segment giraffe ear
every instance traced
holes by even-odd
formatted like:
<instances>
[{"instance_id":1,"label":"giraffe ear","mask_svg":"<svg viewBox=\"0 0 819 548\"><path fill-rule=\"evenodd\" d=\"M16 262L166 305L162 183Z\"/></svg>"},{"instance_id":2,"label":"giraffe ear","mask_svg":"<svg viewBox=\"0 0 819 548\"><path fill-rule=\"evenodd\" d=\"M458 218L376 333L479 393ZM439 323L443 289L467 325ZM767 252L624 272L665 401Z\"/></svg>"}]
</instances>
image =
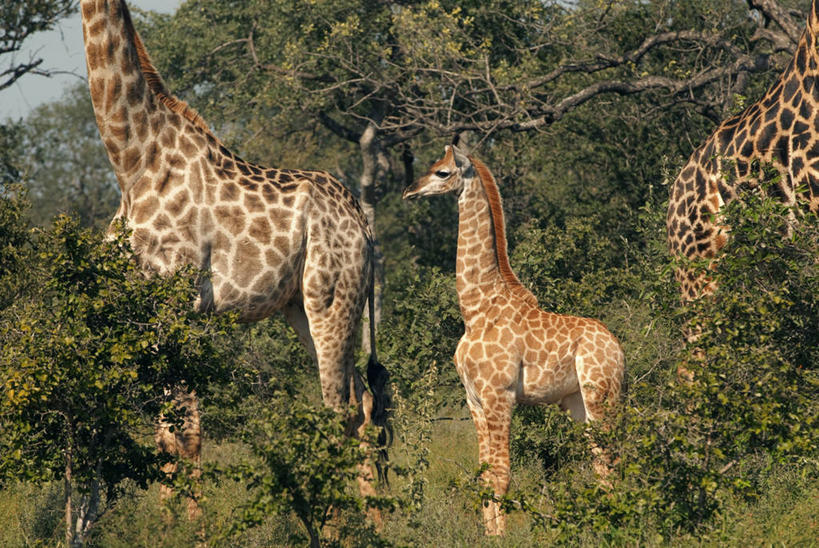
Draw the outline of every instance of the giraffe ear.
<instances>
[{"instance_id":1,"label":"giraffe ear","mask_svg":"<svg viewBox=\"0 0 819 548\"><path fill-rule=\"evenodd\" d=\"M470 165L471 167L471 162L467 156L460 151L454 144L451 148L455 161L457 167L463 172L467 171Z\"/></svg>"}]
</instances>

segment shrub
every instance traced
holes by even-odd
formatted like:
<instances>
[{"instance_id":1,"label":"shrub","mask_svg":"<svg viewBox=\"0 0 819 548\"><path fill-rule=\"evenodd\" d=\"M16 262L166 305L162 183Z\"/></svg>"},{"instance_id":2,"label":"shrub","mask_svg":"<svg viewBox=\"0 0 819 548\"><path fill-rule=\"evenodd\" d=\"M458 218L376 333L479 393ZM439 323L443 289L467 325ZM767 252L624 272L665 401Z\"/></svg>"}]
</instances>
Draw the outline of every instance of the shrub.
<instances>
[{"instance_id":1,"label":"shrub","mask_svg":"<svg viewBox=\"0 0 819 548\"><path fill-rule=\"evenodd\" d=\"M714 294L675 312L658 310L656 320L673 326L677 318L688 315L703 334L677 358L673 352L655 364L666 371L658 375L635 363L645 360L645 353L627 354L627 393L617 417L604 428L590 427L592 438L618 458L607 486L590 476L586 467L568 466L552 471L556 479L547 483L548 505L544 508L524 507L545 527L553 529L559 542L575 543L581 534L609 542L655 541L653 534L669 539L683 531L701 536L729 501L758 498L771 471L779 466L809 462L817 454L819 406L817 368L819 332L819 274L819 225L815 216L805 215L759 193L749 193L725 207L725 223L732 228L725 252L714 264L702 266L718 288ZM516 417L525 433L516 435L512 446L519 458L537 459L545 469L553 470L554 461L568 462L589 454L586 445L564 421L544 420L544 413L527 411ZM641 280L630 294L668 304L659 275L668 276L669 268L656 263L638 268L639 276L614 273L621 279ZM670 373L681 363L695 374L691 384L677 382ZM646 325L621 326L625 340L634 340Z\"/></svg>"},{"instance_id":2,"label":"shrub","mask_svg":"<svg viewBox=\"0 0 819 548\"><path fill-rule=\"evenodd\" d=\"M222 339L232 324L231 316L205 316L194 312L193 302L197 294L194 272L183 271L166 278L144 276L134 259L124 231L111 240L80 228L67 217L58 218L52 231L43 233L38 244L39 261L27 274L38 282L37 290L4 311L0 328L0 478L35 481L65 480L68 513L71 509L71 485L78 486L80 504L74 507L80 525L75 536L69 519L67 542L81 541L101 509L100 488L110 506L117 497L117 487L127 478L142 486L157 477L159 456L150 440L150 426L160 412L170 413L163 389L183 383L201 394L207 394L210 383L226 378L229 348Z\"/></svg>"}]
</instances>

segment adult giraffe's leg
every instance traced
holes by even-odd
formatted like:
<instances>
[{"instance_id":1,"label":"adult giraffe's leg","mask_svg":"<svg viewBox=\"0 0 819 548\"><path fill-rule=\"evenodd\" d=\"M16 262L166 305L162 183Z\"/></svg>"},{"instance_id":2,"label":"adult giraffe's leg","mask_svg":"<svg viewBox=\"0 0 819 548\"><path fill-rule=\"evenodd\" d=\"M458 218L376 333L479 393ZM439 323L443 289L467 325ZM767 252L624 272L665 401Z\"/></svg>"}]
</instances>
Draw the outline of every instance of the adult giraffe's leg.
<instances>
[{"instance_id":1,"label":"adult giraffe's leg","mask_svg":"<svg viewBox=\"0 0 819 548\"><path fill-rule=\"evenodd\" d=\"M356 286L366 280L366 268L359 269L352 265L337 273L318 272L308 264L304 273L303 308L315 353L324 403L339 412L346 412L349 407L355 408L357 412L349 419L348 434L362 439L366 426L371 422L373 400L355 366L354 359L355 341L364 301L366 285L355 290ZM375 496L373 468L369 462L363 462L358 467L358 482L361 495L365 497ZM372 508L368 513L377 526L381 524L381 514ZM362 446L368 454L371 448L368 444L362 441Z\"/></svg>"},{"instance_id":2,"label":"adult giraffe's leg","mask_svg":"<svg viewBox=\"0 0 819 548\"><path fill-rule=\"evenodd\" d=\"M182 428L177 428L164 417L160 416L155 433L155 440L160 451L176 457L190 461L194 466L191 476L195 484L201 475L201 433L200 416L198 406L198 399L194 391L177 388L172 395L175 407L181 411L183 421ZM201 510L198 505L198 489L195 488L194 496L189 498L187 502L187 512L189 520L197 519L201 514ZM168 462L161 467L162 471L169 475L175 473L177 469L177 462ZM173 489L164 485L160 485L160 498L166 499L173 495Z\"/></svg>"}]
</instances>

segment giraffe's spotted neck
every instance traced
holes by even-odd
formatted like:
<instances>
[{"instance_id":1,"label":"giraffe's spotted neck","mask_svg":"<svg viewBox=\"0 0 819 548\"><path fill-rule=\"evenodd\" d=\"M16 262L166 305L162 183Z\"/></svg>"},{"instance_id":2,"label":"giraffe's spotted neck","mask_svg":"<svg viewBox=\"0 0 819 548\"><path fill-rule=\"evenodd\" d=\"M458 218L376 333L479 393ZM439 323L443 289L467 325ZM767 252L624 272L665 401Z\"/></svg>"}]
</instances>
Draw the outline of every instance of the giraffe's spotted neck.
<instances>
[{"instance_id":1,"label":"giraffe's spotted neck","mask_svg":"<svg viewBox=\"0 0 819 548\"><path fill-rule=\"evenodd\" d=\"M148 154L149 144L157 138L165 125L174 125L178 128L183 124L190 124L205 133L209 133L207 126L195 112L168 92L152 64L133 25L128 8L122 0L81 0L81 7L89 86L96 119L102 139L124 194L140 175L144 165L139 161Z\"/></svg>"},{"instance_id":2,"label":"giraffe's spotted neck","mask_svg":"<svg viewBox=\"0 0 819 548\"><path fill-rule=\"evenodd\" d=\"M509 293L536 305L536 299L520 282L510 268L507 252L504 221L500 196L494 179L486 166L476 158L470 158L472 165L464 175L464 186L458 200L459 214L459 227L456 272L456 285L462 315L467 326L485 313L486 300L500 292Z\"/></svg>"}]
</instances>

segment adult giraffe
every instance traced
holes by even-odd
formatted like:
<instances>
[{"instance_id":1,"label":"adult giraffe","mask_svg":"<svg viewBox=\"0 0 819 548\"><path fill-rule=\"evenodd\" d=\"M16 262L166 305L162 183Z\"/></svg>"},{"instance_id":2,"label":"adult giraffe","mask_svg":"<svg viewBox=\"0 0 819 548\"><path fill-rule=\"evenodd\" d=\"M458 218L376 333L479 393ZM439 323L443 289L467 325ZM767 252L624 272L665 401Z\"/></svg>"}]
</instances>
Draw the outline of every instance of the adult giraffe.
<instances>
[{"instance_id":1,"label":"adult giraffe","mask_svg":"<svg viewBox=\"0 0 819 548\"><path fill-rule=\"evenodd\" d=\"M365 218L351 192L325 172L266 168L244 161L225 148L198 114L168 91L151 62L123 0L81 0L81 8L90 93L100 133L123 195L115 219L124 218L131 229L134 252L146 269L164 275L190 263L211 273L208 280L202 284L198 306L201 311L238 310L242 321L257 321L281 309L318 365L323 402L339 411L356 405L359 413L351 419L350 434L360 436L366 423L386 424L386 371L375 359L374 331L370 328L371 354L367 372L373 394L369 393L354 363L354 343L365 300L372 291L372 237ZM172 432L163 424L158 429L157 440L162 450L198 461L201 441L195 394L180 394L178 400L189 410L183 431ZM371 466L361 464L359 485L363 495L373 495Z\"/></svg>"},{"instance_id":2,"label":"adult giraffe","mask_svg":"<svg viewBox=\"0 0 819 548\"><path fill-rule=\"evenodd\" d=\"M509 442L512 411L515 403L534 404L557 403L577 421L584 422L604 418L619 397L624 371L624 354L618 341L598 320L560 315L541 310L534 295L522 285L511 269L507 255L504 219L499 190L488 168L476 158L463 154L454 146L447 146L445 156L431 167L428 173L405 189L403 198L453 193L458 196L459 223L456 270L456 287L465 328L455 353L455 365L466 391L468 404L478 434L480 463L491 466L483 476L498 498L506 493L510 480ZM505 531L505 517L496 501L490 501L483 510L486 535L502 535ZM604 475L608 472L603 452L596 448L595 470Z\"/></svg>"},{"instance_id":3,"label":"adult giraffe","mask_svg":"<svg viewBox=\"0 0 819 548\"><path fill-rule=\"evenodd\" d=\"M691 259L715 257L728 240L727 230L720 223L718 214L722 206L735 198L740 185L755 185L763 182L763 175L769 165L781 176L769 189L790 205L802 199L811 211L819 214L819 49L819 0L813 0L806 29L802 35L793 58L782 74L762 98L739 114L724 121L701 147L695 150L673 184L667 215L667 237L671 253ZM683 300L688 301L712 290L706 280L687 269L679 269L677 273Z\"/></svg>"}]
</instances>

